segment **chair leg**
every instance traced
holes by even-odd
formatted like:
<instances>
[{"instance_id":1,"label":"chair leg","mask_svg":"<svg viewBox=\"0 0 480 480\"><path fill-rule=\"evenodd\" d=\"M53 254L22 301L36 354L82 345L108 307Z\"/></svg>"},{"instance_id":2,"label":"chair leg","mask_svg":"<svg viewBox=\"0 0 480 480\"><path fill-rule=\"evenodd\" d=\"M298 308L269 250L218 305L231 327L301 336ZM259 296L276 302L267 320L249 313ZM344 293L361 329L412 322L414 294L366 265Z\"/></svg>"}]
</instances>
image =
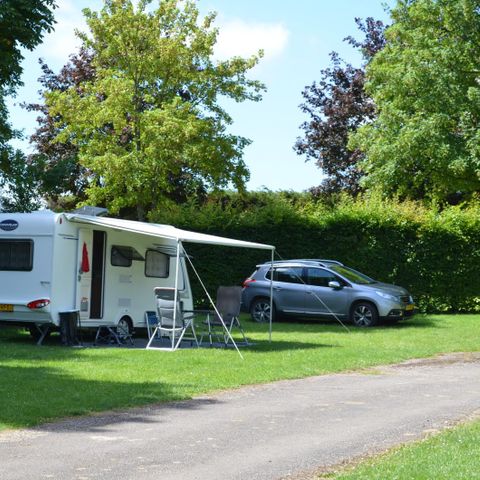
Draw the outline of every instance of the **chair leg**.
<instances>
[{"instance_id":1,"label":"chair leg","mask_svg":"<svg viewBox=\"0 0 480 480\"><path fill-rule=\"evenodd\" d=\"M94 345L96 345L98 341L100 333L101 327L99 327L98 329L97 327L96 337L95 335Z\"/></svg>"},{"instance_id":2,"label":"chair leg","mask_svg":"<svg viewBox=\"0 0 480 480\"><path fill-rule=\"evenodd\" d=\"M42 326L36 325L36 327L39 331L40 332L40 336L37 342L35 343L39 346L43 344L42 343L50 329L50 325L46 324L48 325Z\"/></svg>"},{"instance_id":3,"label":"chair leg","mask_svg":"<svg viewBox=\"0 0 480 480\"><path fill-rule=\"evenodd\" d=\"M122 343L115 328L110 327L106 327L108 331L109 331L111 336L117 345L121 345Z\"/></svg>"},{"instance_id":4,"label":"chair leg","mask_svg":"<svg viewBox=\"0 0 480 480\"><path fill-rule=\"evenodd\" d=\"M198 339L196 334L194 325L193 320L190 325L193 335L197 348L199 347L199 344Z\"/></svg>"},{"instance_id":5,"label":"chair leg","mask_svg":"<svg viewBox=\"0 0 480 480\"><path fill-rule=\"evenodd\" d=\"M213 341L212 328L210 318L210 314L207 314L208 330L209 343L210 347L213 347Z\"/></svg>"},{"instance_id":6,"label":"chair leg","mask_svg":"<svg viewBox=\"0 0 480 480\"><path fill-rule=\"evenodd\" d=\"M228 327L228 335L225 331L224 334L224 340L225 346L228 346L229 341L230 341L232 329L233 327L233 318Z\"/></svg>"},{"instance_id":7,"label":"chair leg","mask_svg":"<svg viewBox=\"0 0 480 480\"><path fill-rule=\"evenodd\" d=\"M245 334L243 328L239 327L240 330L242 334L245 344L245 345L249 345L249 343L248 339Z\"/></svg>"},{"instance_id":8,"label":"chair leg","mask_svg":"<svg viewBox=\"0 0 480 480\"><path fill-rule=\"evenodd\" d=\"M225 333L224 337L225 339L225 345L227 346L230 340L230 337L231 336L234 325L237 327L241 334L242 334L245 345L249 345L249 343L244 331L237 317L233 317L231 321L229 326L228 331L230 334L230 336L229 335Z\"/></svg>"},{"instance_id":9,"label":"chair leg","mask_svg":"<svg viewBox=\"0 0 480 480\"><path fill-rule=\"evenodd\" d=\"M186 331L186 329L183 329L179 337L178 341L174 344L174 348L173 349L174 351L177 350L177 349L181 342L183 338Z\"/></svg>"},{"instance_id":10,"label":"chair leg","mask_svg":"<svg viewBox=\"0 0 480 480\"><path fill-rule=\"evenodd\" d=\"M123 345L115 329L109 326L101 326L98 327L94 343L96 346L99 342L99 340L104 340L106 343L111 342L115 343L118 345ZM102 330L106 330L107 333L104 335L102 335ZM133 345L133 341L131 338L130 340Z\"/></svg>"},{"instance_id":11,"label":"chair leg","mask_svg":"<svg viewBox=\"0 0 480 480\"><path fill-rule=\"evenodd\" d=\"M119 331L118 327L108 327L107 328L111 328L111 332L114 337L119 345L128 343L127 342L127 341L131 344L129 345L134 345L134 342L132 336L134 335L130 331L126 331L122 329Z\"/></svg>"},{"instance_id":12,"label":"chair leg","mask_svg":"<svg viewBox=\"0 0 480 480\"><path fill-rule=\"evenodd\" d=\"M246 345L249 345L249 343L244 331L237 317L235 317L235 321L237 325L237 326L241 333L243 337L244 341Z\"/></svg>"},{"instance_id":13,"label":"chair leg","mask_svg":"<svg viewBox=\"0 0 480 480\"><path fill-rule=\"evenodd\" d=\"M149 340L151 337L151 330L150 325L148 321L148 318L146 323L147 329L147 333Z\"/></svg>"},{"instance_id":14,"label":"chair leg","mask_svg":"<svg viewBox=\"0 0 480 480\"><path fill-rule=\"evenodd\" d=\"M193 334L194 339L197 347L199 346L198 341L193 324L193 322L190 322L184 329L183 327L181 334L174 347L174 350L176 350L180 344L187 330L187 329L191 329Z\"/></svg>"},{"instance_id":15,"label":"chair leg","mask_svg":"<svg viewBox=\"0 0 480 480\"><path fill-rule=\"evenodd\" d=\"M94 345L105 342L106 343L108 342L111 336L111 334L107 327L103 326L99 326L97 329L96 336L95 335ZM102 332L107 329L107 333Z\"/></svg>"}]
</instances>

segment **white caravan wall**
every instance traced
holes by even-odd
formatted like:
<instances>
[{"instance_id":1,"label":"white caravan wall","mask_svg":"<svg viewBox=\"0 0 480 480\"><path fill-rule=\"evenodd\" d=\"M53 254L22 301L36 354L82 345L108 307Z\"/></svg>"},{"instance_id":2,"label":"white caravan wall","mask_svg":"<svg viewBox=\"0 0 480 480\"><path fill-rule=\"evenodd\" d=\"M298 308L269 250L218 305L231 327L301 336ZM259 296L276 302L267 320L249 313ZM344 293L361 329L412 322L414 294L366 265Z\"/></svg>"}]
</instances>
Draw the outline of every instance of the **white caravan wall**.
<instances>
[{"instance_id":1,"label":"white caravan wall","mask_svg":"<svg viewBox=\"0 0 480 480\"><path fill-rule=\"evenodd\" d=\"M52 260L54 224L51 216L34 217L30 214L11 214L5 214L1 216L2 221L13 220L19 224L13 231L0 231L0 239L5 240L26 240L31 239L33 243L33 262L31 271L0 271L0 304L14 304L15 314L0 311L0 320L8 320L13 317L19 321L28 320L32 312L25 305L31 301L51 297ZM48 308L37 314L44 322L49 320Z\"/></svg>"},{"instance_id":2,"label":"white caravan wall","mask_svg":"<svg viewBox=\"0 0 480 480\"><path fill-rule=\"evenodd\" d=\"M124 316L128 316L136 327L144 327L144 319L145 311L155 310L155 304L153 291L155 287L174 287L176 261L175 257L170 257L169 264L169 276L165 278L145 277L145 261L133 260L131 266L127 267L111 265L111 254L112 246L127 246L135 248L144 258L148 249L156 249L163 244L168 245L163 239L127 232L110 229L96 228L92 226L95 230L106 232L105 266L104 285L104 306L102 319L91 319L83 313L81 318L82 326L96 326L102 324L115 324ZM179 284L181 298L185 309L193 309L193 304L189 281L185 277L186 268L182 258ZM81 274L82 279L77 285L78 292L77 299L88 297L90 300L90 292L83 284L87 285L86 274ZM78 265L80 265L83 240L79 242L79 256ZM91 247L88 247L90 264L92 257ZM81 304L77 301L77 308L81 310Z\"/></svg>"}]
</instances>

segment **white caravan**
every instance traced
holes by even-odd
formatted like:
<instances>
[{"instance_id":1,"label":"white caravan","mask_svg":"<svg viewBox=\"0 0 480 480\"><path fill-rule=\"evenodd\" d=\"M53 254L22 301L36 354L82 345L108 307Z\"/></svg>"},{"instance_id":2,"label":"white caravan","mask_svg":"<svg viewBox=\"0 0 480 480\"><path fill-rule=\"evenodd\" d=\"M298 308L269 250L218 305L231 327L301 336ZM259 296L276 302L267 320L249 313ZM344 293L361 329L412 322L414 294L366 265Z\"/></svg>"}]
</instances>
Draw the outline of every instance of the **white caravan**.
<instances>
[{"instance_id":1,"label":"white caravan","mask_svg":"<svg viewBox=\"0 0 480 480\"><path fill-rule=\"evenodd\" d=\"M0 213L0 322L29 327L34 336L39 327L59 326L61 312L79 311L81 328L104 326L145 327L145 311L155 310L153 287L177 287L184 308L190 311L193 307L192 294L181 243L192 242L274 250L271 246L184 231L171 226L146 223L72 213L54 213L48 210L31 213Z\"/></svg>"}]
</instances>

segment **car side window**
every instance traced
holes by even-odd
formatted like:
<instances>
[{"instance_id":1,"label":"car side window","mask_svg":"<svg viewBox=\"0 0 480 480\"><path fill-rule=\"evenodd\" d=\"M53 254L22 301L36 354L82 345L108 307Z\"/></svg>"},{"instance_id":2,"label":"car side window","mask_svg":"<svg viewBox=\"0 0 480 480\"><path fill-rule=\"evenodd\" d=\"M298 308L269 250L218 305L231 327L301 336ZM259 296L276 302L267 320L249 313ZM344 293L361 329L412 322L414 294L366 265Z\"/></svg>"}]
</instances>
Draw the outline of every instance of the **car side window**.
<instances>
[{"instance_id":1,"label":"car side window","mask_svg":"<svg viewBox=\"0 0 480 480\"><path fill-rule=\"evenodd\" d=\"M310 285L324 287L328 287L328 283L331 281L337 281L342 284L341 280L331 272L318 268L308 268L307 271L308 284Z\"/></svg>"},{"instance_id":2,"label":"car side window","mask_svg":"<svg viewBox=\"0 0 480 480\"><path fill-rule=\"evenodd\" d=\"M278 267L274 269L274 274L273 279L274 281L290 283L304 283L303 276L303 267ZM270 270L265 277L270 280Z\"/></svg>"}]
</instances>

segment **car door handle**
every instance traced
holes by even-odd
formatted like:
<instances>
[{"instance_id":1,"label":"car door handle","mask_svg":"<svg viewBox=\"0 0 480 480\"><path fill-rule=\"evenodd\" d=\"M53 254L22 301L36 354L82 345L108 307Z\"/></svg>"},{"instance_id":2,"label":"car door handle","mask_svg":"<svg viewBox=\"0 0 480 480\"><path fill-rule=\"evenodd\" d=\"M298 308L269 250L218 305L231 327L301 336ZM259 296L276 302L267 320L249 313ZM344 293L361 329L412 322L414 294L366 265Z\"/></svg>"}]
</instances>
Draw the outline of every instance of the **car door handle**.
<instances>
[{"instance_id":1,"label":"car door handle","mask_svg":"<svg viewBox=\"0 0 480 480\"><path fill-rule=\"evenodd\" d=\"M279 291L283 289L280 287L274 287L274 290Z\"/></svg>"}]
</instances>

